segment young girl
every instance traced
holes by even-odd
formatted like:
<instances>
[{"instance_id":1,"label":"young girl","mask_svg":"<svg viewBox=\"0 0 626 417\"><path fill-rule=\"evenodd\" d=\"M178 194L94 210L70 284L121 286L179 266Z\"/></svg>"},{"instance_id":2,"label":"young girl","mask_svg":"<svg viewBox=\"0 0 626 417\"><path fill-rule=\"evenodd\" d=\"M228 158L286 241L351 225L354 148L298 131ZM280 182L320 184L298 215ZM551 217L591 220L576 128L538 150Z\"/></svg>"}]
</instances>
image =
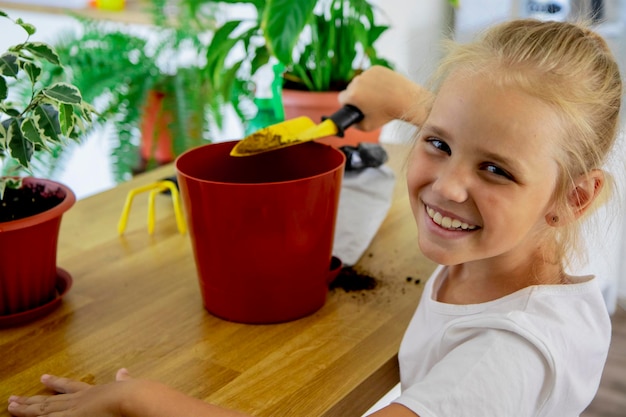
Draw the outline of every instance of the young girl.
<instances>
[{"instance_id":1,"label":"young girl","mask_svg":"<svg viewBox=\"0 0 626 417\"><path fill-rule=\"evenodd\" d=\"M601 168L616 137L621 96L621 82L618 68L604 41L584 27L566 23L517 20L494 27L475 43L453 47L437 75L439 86L433 95L396 73L376 67L359 76L340 97L341 102L358 105L366 115L361 127L368 130L393 119L405 119L421 127L409 160L407 182L418 231L420 251L440 265L426 285L419 307L405 334L399 353L403 394L391 404L374 414L379 417L488 416L577 416L587 407L597 389L610 342L610 321L595 277L568 276L564 271L566 256L575 248L577 223L590 209L608 180ZM95 386L47 375L41 381L60 396L10 397L8 409L14 416L236 416L240 414L196 400L155 382L132 379L121 369L114 384Z\"/></svg>"}]
</instances>

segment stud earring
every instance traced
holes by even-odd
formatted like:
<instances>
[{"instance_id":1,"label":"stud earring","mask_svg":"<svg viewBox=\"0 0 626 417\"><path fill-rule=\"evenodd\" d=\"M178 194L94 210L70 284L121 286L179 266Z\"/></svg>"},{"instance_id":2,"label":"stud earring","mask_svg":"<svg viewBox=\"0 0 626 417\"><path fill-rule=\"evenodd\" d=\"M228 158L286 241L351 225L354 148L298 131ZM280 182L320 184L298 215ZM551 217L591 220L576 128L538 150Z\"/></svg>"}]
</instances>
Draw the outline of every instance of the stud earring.
<instances>
[{"instance_id":1,"label":"stud earring","mask_svg":"<svg viewBox=\"0 0 626 417\"><path fill-rule=\"evenodd\" d=\"M555 224L559 222L559 217L557 215L553 215L551 218L553 224Z\"/></svg>"}]
</instances>

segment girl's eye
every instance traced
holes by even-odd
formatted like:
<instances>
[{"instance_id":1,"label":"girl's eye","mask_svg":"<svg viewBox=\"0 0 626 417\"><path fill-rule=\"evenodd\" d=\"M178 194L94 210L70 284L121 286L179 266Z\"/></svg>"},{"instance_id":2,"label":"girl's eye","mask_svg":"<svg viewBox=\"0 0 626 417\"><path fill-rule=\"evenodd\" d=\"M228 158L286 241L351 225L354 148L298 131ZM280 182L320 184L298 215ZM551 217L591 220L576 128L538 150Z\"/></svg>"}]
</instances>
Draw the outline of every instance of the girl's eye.
<instances>
[{"instance_id":1,"label":"girl's eye","mask_svg":"<svg viewBox=\"0 0 626 417\"><path fill-rule=\"evenodd\" d=\"M451 155L451 150L447 143L440 139L434 138L435 137L431 137L426 139L427 144L428 143L436 149L440 151L444 152L448 155Z\"/></svg>"},{"instance_id":2,"label":"girl's eye","mask_svg":"<svg viewBox=\"0 0 626 417\"><path fill-rule=\"evenodd\" d=\"M503 169L495 165L489 163L485 163L483 167L484 170L495 175L500 176L509 180L514 180L514 178L510 173Z\"/></svg>"}]
</instances>

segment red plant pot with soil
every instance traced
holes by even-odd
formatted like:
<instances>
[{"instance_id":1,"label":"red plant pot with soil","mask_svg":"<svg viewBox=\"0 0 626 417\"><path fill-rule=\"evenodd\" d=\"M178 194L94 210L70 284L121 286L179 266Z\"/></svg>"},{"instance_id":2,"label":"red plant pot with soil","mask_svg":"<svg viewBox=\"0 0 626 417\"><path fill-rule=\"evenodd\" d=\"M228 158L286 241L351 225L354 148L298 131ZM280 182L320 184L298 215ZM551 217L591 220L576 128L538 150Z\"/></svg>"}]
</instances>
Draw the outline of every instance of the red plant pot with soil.
<instances>
[{"instance_id":1,"label":"red plant pot with soil","mask_svg":"<svg viewBox=\"0 0 626 417\"><path fill-rule=\"evenodd\" d=\"M57 304L61 294L69 289L71 282L70 275L56 266L57 242L62 216L76 201L75 194L66 186L54 181L29 177L24 179L22 188L15 190L6 188L0 211L0 326L19 324L46 313ZM12 220L31 211L37 212L39 206L43 207L43 211Z\"/></svg>"}]
</instances>

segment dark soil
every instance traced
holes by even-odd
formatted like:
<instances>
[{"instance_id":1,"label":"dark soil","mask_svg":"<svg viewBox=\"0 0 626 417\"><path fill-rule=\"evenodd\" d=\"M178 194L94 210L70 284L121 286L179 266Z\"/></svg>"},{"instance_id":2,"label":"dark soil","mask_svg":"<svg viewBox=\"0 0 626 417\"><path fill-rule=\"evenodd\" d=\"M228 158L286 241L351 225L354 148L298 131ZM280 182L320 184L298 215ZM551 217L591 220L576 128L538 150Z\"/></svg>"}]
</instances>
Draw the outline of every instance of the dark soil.
<instances>
[{"instance_id":1,"label":"dark soil","mask_svg":"<svg viewBox=\"0 0 626 417\"><path fill-rule=\"evenodd\" d=\"M40 184L27 184L18 189L5 188L4 196L0 203L0 222L6 222L16 220L38 214L55 207L63 201L63 197L59 195L58 190L54 191L46 191L44 186Z\"/></svg>"},{"instance_id":2,"label":"dark soil","mask_svg":"<svg viewBox=\"0 0 626 417\"><path fill-rule=\"evenodd\" d=\"M331 290L338 288L340 288L347 292L355 291L370 290L375 289L379 282L374 278L366 274L361 273L350 267L343 267L337 277L331 282L330 287Z\"/></svg>"}]
</instances>

